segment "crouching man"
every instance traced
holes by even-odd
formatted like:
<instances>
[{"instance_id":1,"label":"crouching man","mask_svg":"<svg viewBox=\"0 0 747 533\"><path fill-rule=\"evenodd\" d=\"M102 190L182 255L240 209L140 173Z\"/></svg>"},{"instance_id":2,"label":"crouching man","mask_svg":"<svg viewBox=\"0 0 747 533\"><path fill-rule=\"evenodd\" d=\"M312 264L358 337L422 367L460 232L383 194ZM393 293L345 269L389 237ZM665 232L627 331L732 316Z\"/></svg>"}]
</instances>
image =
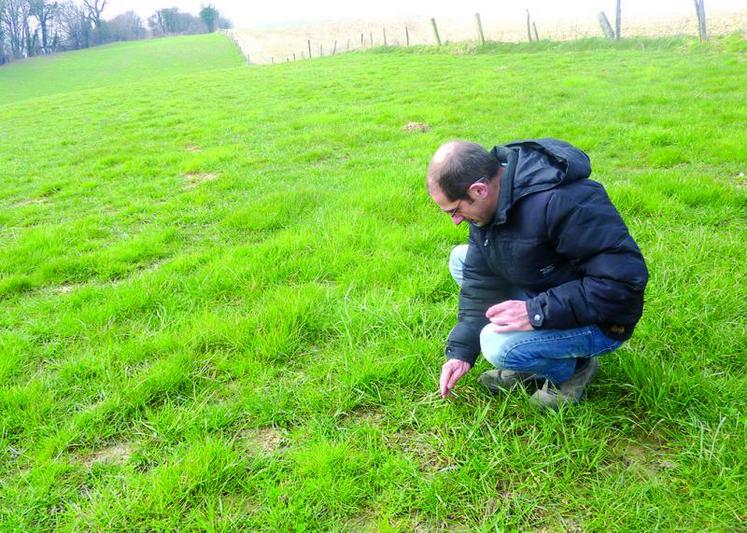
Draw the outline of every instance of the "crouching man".
<instances>
[{"instance_id":1,"label":"crouching man","mask_svg":"<svg viewBox=\"0 0 747 533\"><path fill-rule=\"evenodd\" d=\"M592 172L587 154L565 142L550 138L514 142L488 150L477 144L453 140L439 147L429 164L427 179L428 192L434 201L457 225L466 220L470 223L468 244L453 249L448 267L460 290L458 322L449 335L440 381L440 393L445 398L474 364L479 352L496 368L480 375L480 382L494 393L532 380L541 385L530 399L538 407L557 409L561 404L577 403L598 369L597 357L616 349L629 338L642 314L644 291L649 276L643 256L601 184L587 178Z\"/></svg>"}]
</instances>

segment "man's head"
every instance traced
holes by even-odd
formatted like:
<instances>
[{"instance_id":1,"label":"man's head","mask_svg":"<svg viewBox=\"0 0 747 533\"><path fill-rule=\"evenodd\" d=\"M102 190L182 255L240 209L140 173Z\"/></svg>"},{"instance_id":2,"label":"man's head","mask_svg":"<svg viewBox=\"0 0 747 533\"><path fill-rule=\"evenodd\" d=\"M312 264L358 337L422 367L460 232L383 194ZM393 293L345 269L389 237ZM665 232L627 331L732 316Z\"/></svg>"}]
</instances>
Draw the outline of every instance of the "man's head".
<instances>
[{"instance_id":1,"label":"man's head","mask_svg":"<svg viewBox=\"0 0 747 533\"><path fill-rule=\"evenodd\" d=\"M490 222L494 216L497 205L499 188L500 164L495 157L478 144L461 141L449 141L441 146L434 155L428 167L427 184L429 194L444 212L450 215L456 225L466 219L481 226Z\"/></svg>"}]
</instances>

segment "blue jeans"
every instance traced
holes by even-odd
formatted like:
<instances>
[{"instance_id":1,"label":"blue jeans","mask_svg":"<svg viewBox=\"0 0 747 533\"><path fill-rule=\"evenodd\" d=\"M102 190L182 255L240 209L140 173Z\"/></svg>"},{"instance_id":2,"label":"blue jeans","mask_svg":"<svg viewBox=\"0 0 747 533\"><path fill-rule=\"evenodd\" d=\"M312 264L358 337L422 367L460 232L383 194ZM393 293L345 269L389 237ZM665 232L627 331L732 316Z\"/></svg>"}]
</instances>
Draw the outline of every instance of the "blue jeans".
<instances>
[{"instance_id":1,"label":"blue jeans","mask_svg":"<svg viewBox=\"0 0 747 533\"><path fill-rule=\"evenodd\" d=\"M483 356L494 366L498 368L532 373L558 384L567 380L574 374L576 359L594 357L610 352L618 348L623 342L608 338L596 325L564 330L540 330L499 333L492 330L492 324L487 324L480 333L480 344ZM467 245L461 245L454 248L450 256L449 267L451 274L461 288L463 278L463 265L467 251ZM527 295L517 288L516 299L527 300Z\"/></svg>"}]
</instances>

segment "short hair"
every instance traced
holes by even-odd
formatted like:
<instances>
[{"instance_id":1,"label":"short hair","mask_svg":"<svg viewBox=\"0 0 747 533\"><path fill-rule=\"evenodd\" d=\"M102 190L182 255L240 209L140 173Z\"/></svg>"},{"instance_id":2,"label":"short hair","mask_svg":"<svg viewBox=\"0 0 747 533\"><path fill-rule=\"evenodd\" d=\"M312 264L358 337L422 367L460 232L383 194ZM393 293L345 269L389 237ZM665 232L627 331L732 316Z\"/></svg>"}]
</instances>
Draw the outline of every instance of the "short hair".
<instances>
[{"instance_id":1,"label":"short hair","mask_svg":"<svg viewBox=\"0 0 747 533\"><path fill-rule=\"evenodd\" d=\"M446 196L453 201L469 197L467 191L471 185L481 178L492 179L497 173L500 167L500 163L495 156L476 143L454 140L441 145L434 155L429 165L427 178L429 186L436 183Z\"/></svg>"}]
</instances>

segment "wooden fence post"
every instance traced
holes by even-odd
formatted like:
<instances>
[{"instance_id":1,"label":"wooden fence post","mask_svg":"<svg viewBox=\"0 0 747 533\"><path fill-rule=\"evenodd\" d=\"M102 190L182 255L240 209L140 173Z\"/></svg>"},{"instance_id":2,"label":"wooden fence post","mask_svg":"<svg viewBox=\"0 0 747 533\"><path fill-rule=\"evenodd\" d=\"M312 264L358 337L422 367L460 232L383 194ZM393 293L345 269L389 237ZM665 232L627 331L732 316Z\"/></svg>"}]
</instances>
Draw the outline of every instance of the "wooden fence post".
<instances>
[{"instance_id":1,"label":"wooden fence post","mask_svg":"<svg viewBox=\"0 0 747 533\"><path fill-rule=\"evenodd\" d=\"M364 43L364 34L362 33L360 34L361 48L364 48L365 44Z\"/></svg>"},{"instance_id":2,"label":"wooden fence post","mask_svg":"<svg viewBox=\"0 0 747 533\"><path fill-rule=\"evenodd\" d=\"M605 36L610 40L614 40L614 32L605 13L603 12L599 12L597 17L601 28Z\"/></svg>"},{"instance_id":3,"label":"wooden fence post","mask_svg":"<svg viewBox=\"0 0 747 533\"><path fill-rule=\"evenodd\" d=\"M435 38L438 46L441 46L441 40L438 31L436 23L435 18L431 18L431 23Z\"/></svg>"},{"instance_id":4,"label":"wooden fence post","mask_svg":"<svg viewBox=\"0 0 747 533\"><path fill-rule=\"evenodd\" d=\"M337 44L337 40L335 40L334 43L333 52L332 50L332 55L335 55Z\"/></svg>"},{"instance_id":5,"label":"wooden fence post","mask_svg":"<svg viewBox=\"0 0 747 533\"><path fill-rule=\"evenodd\" d=\"M319 56L322 57L323 57L323 46L324 45L320 44L320 49Z\"/></svg>"},{"instance_id":6,"label":"wooden fence post","mask_svg":"<svg viewBox=\"0 0 747 533\"><path fill-rule=\"evenodd\" d=\"M370 46L373 47L373 35L371 31L370 34Z\"/></svg>"},{"instance_id":7,"label":"wooden fence post","mask_svg":"<svg viewBox=\"0 0 747 533\"><path fill-rule=\"evenodd\" d=\"M386 31L385 27L384 29L383 27L383 42L384 46L387 46Z\"/></svg>"},{"instance_id":8,"label":"wooden fence post","mask_svg":"<svg viewBox=\"0 0 747 533\"><path fill-rule=\"evenodd\" d=\"M408 46L410 45L409 32L407 26L405 26L406 42L406 46L410 47Z\"/></svg>"},{"instance_id":9,"label":"wooden fence post","mask_svg":"<svg viewBox=\"0 0 747 533\"><path fill-rule=\"evenodd\" d=\"M698 23L698 27L699 37L701 41L707 40L706 24L706 20L704 4L704 0L695 0L695 6Z\"/></svg>"},{"instance_id":10,"label":"wooden fence post","mask_svg":"<svg viewBox=\"0 0 747 533\"><path fill-rule=\"evenodd\" d=\"M296 55L294 51L293 56L293 60L295 63L296 59Z\"/></svg>"},{"instance_id":11,"label":"wooden fence post","mask_svg":"<svg viewBox=\"0 0 747 533\"><path fill-rule=\"evenodd\" d=\"M478 33L479 40L481 45L485 45L485 39L479 13L475 13L475 16Z\"/></svg>"},{"instance_id":12,"label":"wooden fence post","mask_svg":"<svg viewBox=\"0 0 747 533\"><path fill-rule=\"evenodd\" d=\"M308 48L309 59L310 58L312 58L312 56L310 40L307 40Z\"/></svg>"},{"instance_id":13,"label":"wooden fence post","mask_svg":"<svg viewBox=\"0 0 747 533\"><path fill-rule=\"evenodd\" d=\"M532 41L531 28L531 24L530 13L528 9L526 11L527 16L526 21L528 40L530 42Z\"/></svg>"},{"instance_id":14,"label":"wooden fence post","mask_svg":"<svg viewBox=\"0 0 747 533\"><path fill-rule=\"evenodd\" d=\"M621 0L616 0L616 14L615 37L616 40L620 40L621 36Z\"/></svg>"}]
</instances>

